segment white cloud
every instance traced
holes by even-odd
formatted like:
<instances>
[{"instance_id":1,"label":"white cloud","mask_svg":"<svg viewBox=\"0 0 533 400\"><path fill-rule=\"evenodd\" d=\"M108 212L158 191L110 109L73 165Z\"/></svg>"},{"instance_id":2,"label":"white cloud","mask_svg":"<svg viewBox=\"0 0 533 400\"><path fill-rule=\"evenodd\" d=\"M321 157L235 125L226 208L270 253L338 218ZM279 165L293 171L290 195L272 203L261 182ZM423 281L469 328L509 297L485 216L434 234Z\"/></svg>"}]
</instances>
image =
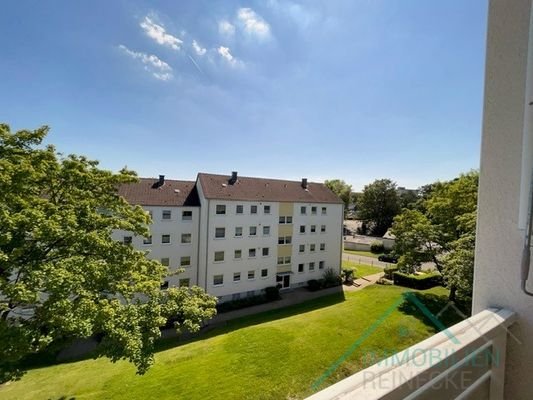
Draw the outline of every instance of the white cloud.
<instances>
[{"instance_id":1,"label":"white cloud","mask_svg":"<svg viewBox=\"0 0 533 400\"><path fill-rule=\"evenodd\" d=\"M141 61L144 65L145 70L149 71L155 78L161 80L166 81L172 79L172 70L171 66L157 57L157 56L131 50L123 45L118 46L124 53L128 55L134 59Z\"/></svg>"},{"instance_id":2,"label":"white cloud","mask_svg":"<svg viewBox=\"0 0 533 400\"><path fill-rule=\"evenodd\" d=\"M226 62L232 66L238 66L242 64L242 62L236 59L231 53L229 48L227 47L221 46L217 48L217 52Z\"/></svg>"},{"instance_id":3,"label":"white cloud","mask_svg":"<svg viewBox=\"0 0 533 400\"><path fill-rule=\"evenodd\" d=\"M152 19L147 16L140 24L141 27L149 37L155 40L158 44L169 47L175 50L179 50L184 41L166 32L165 28L161 25L156 24Z\"/></svg>"},{"instance_id":4,"label":"white cloud","mask_svg":"<svg viewBox=\"0 0 533 400\"><path fill-rule=\"evenodd\" d=\"M207 51L206 48L201 47L196 40L193 40L192 45L193 48L195 52L198 56L203 56L206 52Z\"/></svg>"},{"instance_id":5,"label":"white cloud","mask_svg":"<svg viewBox=\"0 0 533 400\"><path fill-rule=\"evenodd\" d=\"M263 39L270 37L270 27L268 23L260 16L254 11L250 8L241 8L237 10L237 17L243 27L244 31L249 34L257 37Z\"/></svg>"},{"instance_id":6,"label":"white cloud","mask_svg":"<svg viewBox=\"0 0 533 400\"><path fill-rule=\"evenodd\" d=\"M223 35L229 36L233 36L235 32L235 26L226 20L220 20L218 24L219 33Z\"/></svg>"}]
</instances>

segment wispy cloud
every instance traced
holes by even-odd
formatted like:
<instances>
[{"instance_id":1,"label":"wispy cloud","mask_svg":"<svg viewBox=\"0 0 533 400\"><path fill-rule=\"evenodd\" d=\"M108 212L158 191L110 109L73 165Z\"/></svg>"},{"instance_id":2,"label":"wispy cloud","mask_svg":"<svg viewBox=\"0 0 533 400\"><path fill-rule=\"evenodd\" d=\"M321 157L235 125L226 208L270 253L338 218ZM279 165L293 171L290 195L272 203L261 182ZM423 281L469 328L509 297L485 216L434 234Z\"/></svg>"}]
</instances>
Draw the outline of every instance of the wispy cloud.
<instances>
[{"instance_id":1,"label":"wispy cloud","mask_svg":"<svg viewBox=\"0 0 533 400\"><path fill-rule=\"evenodd\" d=\"M252 36L257 37L261 39L265 39L270 37L270 26L263 18L250 8L241 8L237 10L237 18L243 28L244 32Z\"/></svg>"},{"instance_id":2,"label":"wispy cloud","mask_svg":"<svg viewBox=\"0 0 533 400\"><path fill-rule=\"evenodd\" d=\"M235 26L228 21L226 20L220 20L218 24L219 33L225 36L233 36L235 33Z\"/></svg>"},{"instance_id":3,"label":"wispy cloud","mask_svg":"<svg viewBox=\"0 0 533 400\"><path fill-rule=\"evenodd\" d=\"M131 50L123 45L119 45L119 48L126 54L132 58L140 61L144 65L144 69L149 72L157 79L165 81L169 80L173 78L172 70L171 66L157 57L157 56Z\"/></svg>"},{"instance_id":4,"label":"wispy cloud","mask_svg":"<svg viewBox=\"0 0 533 400\"><path fill-rule=\"evenodd\" d=\"M234 57L231 53L229 48L224 46L221 46L217 48L217 52L229 65L234 66L234 67L242 64L241 62Z\"/></svg>"},{"instance_id":5,"label":"wispy cloud","mask_svg":"<svg viewBox=\"0 0 533 400\"><path fill-rule=\"evenodd\" d=\"M206 52L207 51L206 48L201 47L197 41L195 40L193 40L192 45L193 49L198 56L203 56Z\"/></svg>"},{"instance_id":6,"label":"wispy cloud","mask_svg":"<svg viewBox=\"0 0 533 400\"><path fill-rule=\"evenodd\" d=\"M179 50L184 41L166 32L165 28L161 25L155 23L150 17L146 16L144 20L140 24L141 27L149 37L156 41L158 44L169 47L175 50Z\"/></svg>"}]
</instances>

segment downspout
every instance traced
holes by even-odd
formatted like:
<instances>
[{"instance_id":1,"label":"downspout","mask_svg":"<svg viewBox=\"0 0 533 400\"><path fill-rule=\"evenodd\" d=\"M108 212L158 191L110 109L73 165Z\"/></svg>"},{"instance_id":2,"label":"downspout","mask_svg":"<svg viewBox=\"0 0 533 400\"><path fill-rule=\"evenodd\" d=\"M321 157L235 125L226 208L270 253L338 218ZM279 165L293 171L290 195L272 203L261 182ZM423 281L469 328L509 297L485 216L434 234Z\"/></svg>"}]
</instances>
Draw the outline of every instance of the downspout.
<instances>
[{"instance_id":1,"label":"downspout","mask_svg":"<svg viewBox=\"0 0 533 400\"><path fill-rule=\"evenodd\" d=\"M206 198L207 204L207 211L206 232L206 245L205 266L205 277L204 281L205 285L205 290L207 293L207 277L209 250L209 227L210 207L210 200Z\"/></svg>"},{"instance_id":2,"label":"downspout","mask_svg":"<svg viewBox=\"0 0 533 400\"><path fill-rule=\"evenodd\" d=\"M198 223L197 230L198 234L197 241L197 259L196 257L197 263L197 275L196 279L197 283L199 282L200 266L200 261L199 257L200 257L201 236L201 215L202 211L201 204L201 200L200 203L200 207L198 207Z\"/></svg>"}]
</instances>

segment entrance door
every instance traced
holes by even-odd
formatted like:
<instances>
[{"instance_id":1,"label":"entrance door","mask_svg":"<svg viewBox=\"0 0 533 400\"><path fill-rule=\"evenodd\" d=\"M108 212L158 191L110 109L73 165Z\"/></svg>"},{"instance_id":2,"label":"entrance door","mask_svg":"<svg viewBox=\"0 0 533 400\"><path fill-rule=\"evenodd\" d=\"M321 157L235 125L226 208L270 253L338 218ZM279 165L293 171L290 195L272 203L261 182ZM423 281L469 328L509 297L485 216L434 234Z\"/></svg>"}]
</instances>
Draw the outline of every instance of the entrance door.
<instances>
[{"instance_id":1,"label":"entrance door","mask_svg":"<svg viewBox=\"0 0 533 400\"><path fill-rule=\"evenodd\" d=\"M277 284L279 285L280 289L285 289L290 288L290 275L277 275L276 280Z\"/></svg>"}]
</instances>

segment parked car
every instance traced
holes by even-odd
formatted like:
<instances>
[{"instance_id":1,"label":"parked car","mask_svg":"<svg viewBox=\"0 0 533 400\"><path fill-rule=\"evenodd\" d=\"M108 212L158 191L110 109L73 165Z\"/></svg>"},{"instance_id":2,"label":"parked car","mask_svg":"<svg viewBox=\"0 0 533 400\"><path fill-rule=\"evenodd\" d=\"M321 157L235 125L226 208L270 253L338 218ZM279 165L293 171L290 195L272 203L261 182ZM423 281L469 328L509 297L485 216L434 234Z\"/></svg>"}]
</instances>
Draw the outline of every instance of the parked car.
<instances>
[{"instance_id":1,"label":"parked car","mask_svg":"<svg viewBox=\"0 0 533 400\"><path fill-rule=\"evenodd\" d=\"M388 254L383 254L378 257L378 260L384 262L396 264L398 261L398 257L394 255Z\"/></svg>"}]
</instances>

